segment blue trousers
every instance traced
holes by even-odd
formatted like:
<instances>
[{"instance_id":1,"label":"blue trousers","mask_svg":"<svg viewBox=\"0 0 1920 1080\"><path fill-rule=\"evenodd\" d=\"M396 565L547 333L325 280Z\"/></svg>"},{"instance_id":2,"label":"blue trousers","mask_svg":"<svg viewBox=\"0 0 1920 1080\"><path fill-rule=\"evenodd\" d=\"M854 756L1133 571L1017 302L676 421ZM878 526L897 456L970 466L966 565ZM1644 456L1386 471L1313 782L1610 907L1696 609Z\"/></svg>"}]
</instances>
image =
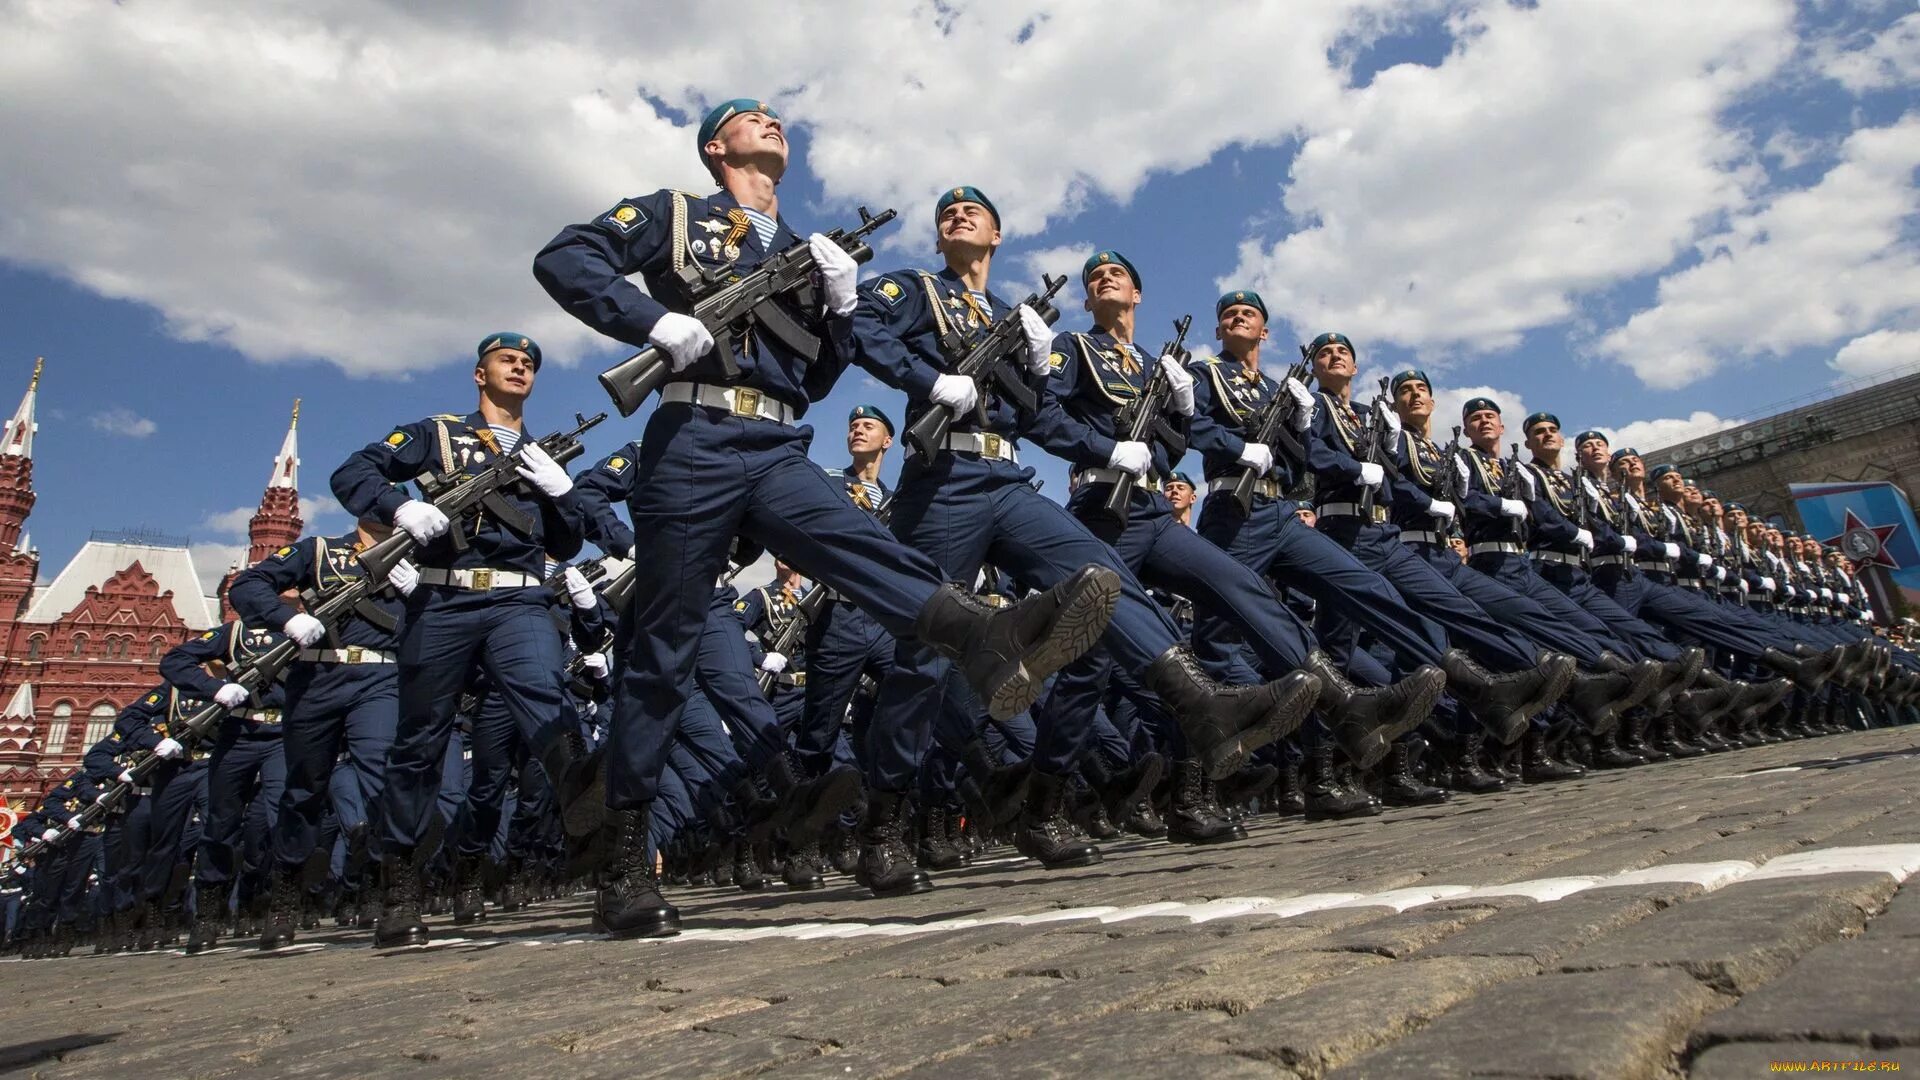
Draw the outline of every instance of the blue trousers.
<instances>
[{"instance_id":1,"label":"blue trousers","mask_svg":"<svg viewBox=\"0 0 1920 1080\"><path fill-rule=\"evenodd\" d=\"M394 665L299 664L289 671L282 739L287 780L273 828L273 859L283 868L301 866L320 841L321 822L330 799L343 832L368 825L368 808L379 805L387 761L398 723L398 668ZM335 765L344 750L345 776L336 782ZM352 785L351 802L342 802L343 783Z\"/></svg>"},{"instance_id":2,"label":"blue trousers","mask_svg":"<svg viewBox=\"0 0 1920 1080\"><path fill-rule=\"evenodd\" d=\"M905 547L846 497L844 487L806 457L813 430L728 415L701 406L665 404L654 410L643 437L636 490L628 504L634 532L641 540L633 604L620 630L630 653L621 675L608 754L607 802L614 809L634 808L654 797L668 744L679 725L696 676L696 655L714 589L735 536L744 536L781 555L803 573L840 591L897 636L905 636L944 580L931 560Z\"/></svg>"},{"instance_id":3,"label":"blue trousers","mask_svg":"<svg viewBox=\"0 0 1920 1080\"><path fill-rule=\"evenodd\" d=\"M807 630L807 682L804 696L805 706L801 722L791 731L793 746L813 772L821 772L833 756L862 675L882 682L891 671L897 647L895 640L870 616L851 604L835 601L827 603Z\"/></svg>"},{"instance_id":4,"label":"blue trousers","mask_svg":"<svg viewBox=\"0 0 1920 1080\"><path fill-rule=\"evenodd\" d=\"M1696 593L1637 570L1630 572L1620 567L1599 567L1594 576L1595 583L1626 611L1654 625L1662 627L1683 640L1734 653L1751 660L1773 644L1773 632L1758 633L1742 619L1730 617L1726 609Z\"/></svg>"},{"instance_id":5,"label":"blue trousers","mask_svg":"<svg viewBox=\"0 0 1920 1080\"><path fill-rule=\"evenodd\" d=\"M1529 602L1547 615L1545 620L1527 619L1524 623L1501 612L1495 613L1531 639L1574 657L1582 665L1590 669L1600 663L1602 651L1611 651L1623 658L1633 658L1636 653L1613 635L1604 622L1586 611L1537 573L1526 555L1489 553L1475 556L1469 562L1470 569L1487 577Z\"/></svg>"},{"instance_id":6,"label":"blue trousers","mask_svg":"<svg viewBox=\"0 0 1920 1080\"><path fill-rule=\"evenodd\" d=\"M914 456L904 465L894 497L891 528L902 540L931 559L945 580L971 584L988 562L1028 589L1048 589L1090 563L1105 566L1119 573L1122 592L1101 643L1132 670L1143 670L1180 640L1176 627L1110 547L1093 536L1063 507L1032 488L1032 471L1014 463L949 452L930 463ZM930 731L952 752L972 737L985 719L984 710L948 662L917 642L900 640L892 671L882 684L870 735L869 787L883 791L908 792Z\"/></svg>"},{"instance_id":7,"label":"blue trousers","mask_svg":"<svg viewBox=\"0 0 1920 1080\"><path fill-rule=\"evenodd\" d=\"M561 735L572 719L563 672L563 646L552 621L547 590L536 588L470 592L422 584L409 598L399 649L399 719L386 771L381 828L388 847L407 850L420 843L439 786L447 747L455 722L460 696L476 663L490 680L522 745L536 748ZM489 760L484 767L506 771L512 763ZM481 750L496 755L502 743L491 739Z\"/></svg>"},{"instance_id":8,"label":"blue trousers","mask_svg":"<svg viewBox=\"0 0 1920 1080\"><path fill-rule=\"evenodd\" d=\"M205 806L209 771L204 758L183 766L171 762L156 768L152 775L152 795L144 801L149 804L137 877L136 902L159 900L171 880L175 867L192 848L189 842L190 824L196 810Z\"/></svg>"},{"instance_id":9,"label":"blue trousers","mask_svg":"<svg viewBox=\"0 0 1920 1080\"><path fill-rule=\"evenodd\" d=\"M219 903L226 895L223 890L236 878L236 859L249 806L257 794L277 807L284 793L287 769L280 733L239 733L230 722L215 742L208 764L207 808L196 860L195 880L205 902Z\"/></svg>"},{"instance_id":10,"label":"blue trousers","mask_svg":"<svg viewBox=\"0 0 1920 1080\"><path fill-rule=\"evenodd\" d=\"M1563 564L1545 563L1536 568L1541 577L1563 593L1584 611L1598 618L1613 634L1615 640L1624 643L1631 651L1625 655L1633 659L1651 659L1663 662L1677 659L1682 651L1663 637L1657 629L1630 613L1599 588L1585 569Z\"/></svg>"}]
</instances>

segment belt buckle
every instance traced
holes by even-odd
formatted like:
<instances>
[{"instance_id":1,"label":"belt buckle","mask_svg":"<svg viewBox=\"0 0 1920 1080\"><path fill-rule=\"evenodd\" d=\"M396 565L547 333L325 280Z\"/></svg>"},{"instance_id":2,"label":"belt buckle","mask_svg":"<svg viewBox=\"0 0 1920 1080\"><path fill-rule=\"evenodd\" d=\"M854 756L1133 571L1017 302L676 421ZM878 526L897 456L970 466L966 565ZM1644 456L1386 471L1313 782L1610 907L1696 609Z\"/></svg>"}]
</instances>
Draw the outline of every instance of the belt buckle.
<instances>
[{"instance_id":1,"label":"belt buckle","mask_svg":"<svg viewBox=\"0 0 1920 1080\"><path fill-rule=\"evenodd\" d=\"M806 684L806 672L794 673L792 677L794 681L793 684L796 687L804 687Z\"/></svg>"},{"instance_id":2,"label":"belt buckle","mask_svg":"<svg viewBox=\"0 0 1920 1080\"><path fill-rule=\"evenodd\" d=\"M489 568L483 568L472 571L471 577L472 588L476 590L490 590L493 585L493 570Z\"/></svg>"},{"instance_id":3,"label":"belt buckle","mask_svg":"<svg viewBox=\"0 0 1920 1080\"><path fill-rule=\"evenodd\" d=\"M760 418L761 391L750 387L736 387L734 391L734 401L731 409L734 415L752 418Z\"/></svg>"},{"instance_id":4,"label":"belt buckle","mask_svg":"<svg viewBox=\"0 0 1920 1080\"><path fill-rule=\"evenodd\" d=\"M355 646L350 646L345 649L346 655L346 662L350 664L356 664L360 663L363 655L363 647Z\"/></svg>"},{"instance_id":5,"label":"belt buckle","mask_svg":"<svg viewBox=\"0 0 1920 1080\"><path fill-rule=\"evenodd\" d=\"M984 433L983 441L984 453L988 456L998 458L1002 452L1003 441L1001 436L996 433Z\"/></svg>"}]
</instances>

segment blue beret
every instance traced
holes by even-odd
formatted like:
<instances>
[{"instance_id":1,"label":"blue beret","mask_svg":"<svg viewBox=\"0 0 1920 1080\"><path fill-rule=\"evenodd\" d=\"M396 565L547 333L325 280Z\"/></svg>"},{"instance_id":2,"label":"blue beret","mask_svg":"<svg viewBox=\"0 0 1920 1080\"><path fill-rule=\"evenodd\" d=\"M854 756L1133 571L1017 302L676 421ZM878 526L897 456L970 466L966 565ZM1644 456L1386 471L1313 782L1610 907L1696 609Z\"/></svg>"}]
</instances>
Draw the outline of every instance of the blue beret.
<instances>
[{"instance_id":1,"label":"blue beret","mask_svg":"<svg viewBox=\"0 0 1920 1080\"><path fill-rule=\"evenodd\" d=\"M1426 373L1419 369L1408 369L1393 375L1390 385L1390 390L1397 394L1398 389L1405 383L1411 381L1417 381L1426 385L1431 392L1432 382Z\"/></svg>"},{"instance_id":2,"label":"blue beret","mask_svg":"<svg viewBox=\"0 0 1920 1080\"><path fill-rule=\"evenodd\" d=\"M1581 432L1574 438L1574 444L1577 449L1589 440L1596 440L1610 444L1608 437L1598 430L1590 429Z\"/></svg>"},{"instance_id":3,"label":"blue beret","mask_svg":"<svg viewBox=\"0 0 1920 1080\"><path fill-rule=\"evenodd\" d=\"M1350 353L1357 357L1357 350L1351 341L1346 335L1336 332L1327 332L1319 335L1310 342L1306 349L1305 355L1309 360L1314 356L1325 346L1331 343L1338 343L1346 346Z\"/></svg>"},{"instance_id":4,"label":"blue beret","mask_svg":"<svg viewBox=\"0 0 1920 1080\"><path fill-rule=\"evenodd\" d=\"M1181 483L1197 490L1197 486L1191 478L1183 472L1175 471L1168 478L1167 483Z\"/></svg>"},{"instance_id":5,"label":"blue beret","mask_svg":"<svg viewBox=\"0 0 1920 1080\"><path fill-rule=\"evenodd\" d=\"M1268 311L1261 296L1256 292L1249 290L1238 290L1221 295L1216 304L1216 319L1220 317L1229 306L1240 305L1251 306L1258 310L1264 319L1268 318Z\"/></svg>"},{"instance_id":6,"label":"blue beret","mask_svg":"<svg viewBox=\"0 0 1920 1080\"><path fill-rule=\"evenodd\" d=\"M1655 466L1649 473L1650 478L1656 480L1669 473L1675 473L1678 471L1676 467L1670 464L1661 464Z\"/></svg>"},{"instance_id":7,"label":"blue beret","mask_svg":"<svg viewBox=\"0 0 1920 1080\"><path fill-rule=\"evenodd\" d=\"M1486 397L1476 397L1467 400L1463 406L1462 413L1463 420L1482 410L1490 410L1498 414L1502 413L1500 407L1493 399Z\"/></svg>"},{"instance_id":8,"label":"blue beret","mask_svg":"<svg viewBox=\"0 0 1920 1080\"><path fill-rule=\"evenodd\" d=\"M1641 456L1638 450L1630 447L1622 447L1612 452L1610 460L1616 462L1625 457L1631 456L1637 458Z\"/></svg>"},{"instance_id":9,"label":"blue beret","mask_svg":"<svg viewBox=\"0 0 1920 1080\"><path fill-rule=\"evenodd\" d=\"M848 419L849 424L858 419L872 419L881 423L890 435L894 433L894 425L888 416L879 407L869 404L863 404L855 407L850 413Z\"/></svg>"},{"instance_id":10,"label":"blue beret","mask_svg":"<svg viewBox=\"0 0 1920 1080\"><path fill-rule=\"evenodd\" d=\"M779 114L768 104L757 99L737 98L719 104L709 111L698 129L696 147L703 162L711 166L704 148L714 137L727 120L744 113L758 112L777 119Z\"/></svg>"},{"instance_id":11,"label":"blue beret","mask_svg":"<svg viewBox=\"0 0 1920 1080\"><path fill-rule=\"evenodd\" d=\"M996 228L1000 227L1001 219L995 206L976 186L959 186L947 190L937 202L934 210L936 221L948 206L961 202L969 202L981 205L992 215Z\"/></svg>"},{"instance_id":12,"label":"blue beret","mask_svg":"<svg viewBox=\"0 0 1920 1080\"><path fill-rule=\"evenodd\" d=\"M1559 418L1551 413L1540 411L1529 415L1523 422L1522 431L1529 434L1532 427L1541 422L1551 422L1557 427L1561 426Z\"/></svg>"},{"instance_id":13,"label":"blue beret","mask_svg":"<svg viewBox=\"0 0 1920 1080\"><path fill-rule=\"evenodd\" d=\"M502 348L516 349L528 355L536 372L540 368L542 357L540 346L529 337L516 331L501 331L490 334L482 340L477 349L477 358L482 359L491 351Z\"/></svg>"},{"instance_id":14,"label":"blue beret","mask_svg":"<svg viewBox=\"0 0 1920 1080\"><path fill-rule=\"evenodd\" d=\"M1737 511L1745 513L1746 509L1741 503L1730 501L1723 504L1723 510L1730 512Z\"/></svg>"},{"instance_id":15,"label":"blue beret","mask_svg":"<svg viewBox=\"0 0 1920 1080\"><path fill-rule=\"evenodd\" d=\"M1087 283L1094 270L1101 265L1117 263L1126 269L1136 289L1142 288L1141 278L1133 264L1121 253L1110 249L1097 252L1089 258L1083 266L1082 277L1083 286Z\"/></svg>"}]
</instances>

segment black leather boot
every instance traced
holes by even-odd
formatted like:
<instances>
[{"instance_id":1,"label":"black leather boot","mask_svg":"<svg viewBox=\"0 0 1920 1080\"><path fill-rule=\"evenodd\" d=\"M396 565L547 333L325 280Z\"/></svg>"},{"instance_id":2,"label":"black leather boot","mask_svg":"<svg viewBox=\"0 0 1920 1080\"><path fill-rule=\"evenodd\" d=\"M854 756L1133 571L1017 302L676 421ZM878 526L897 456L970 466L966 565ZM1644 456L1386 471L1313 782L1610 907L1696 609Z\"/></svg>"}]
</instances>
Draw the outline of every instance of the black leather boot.
<instances>
[{"instance_id":1,"label":"black leather boot","mask_svg":"<svg viewBox=\"0 0 1920 1080\"><path fill-rule=\"evenodd\" d=\"M1149 796L1164 774L1166 760L1160 753L1148 751L1126 768L1113 768L1097 749L1086 755L1081 764L1081 770L1094 794L1101 802L1110 821L1124 821L1134 805Z\"/></svg>"},{"instance_id":2,"label":"black leather boot","mask_svg":"<svg viewBox=\"0 0 1920 1080\"><path fill-rule=\"evenodd\" d=\"M817 836L827 824L839 818L845 810L859 800L863 786L859 771L849 764L834 764L818 777L803 780L791 753L783 753L770 758L762 774L778 802L770 820L774 828L785 830L790 836Z\"/></svg>"},{"instance_id":3,"label":"black leather boot","mask_svg":"<svg viewBox=\"0 0 1920 1080\"><path fill-rule=\"evenodd\" d=\"M860 828L861 849L855 879L878 897L891 897L924 892L933 888L928 875L915 867L913 857L904 840L902 819L905 812L906 798L899 793L875 791L869 793L867 809Z\"/></svg>"},{"instance_id":4,"label":"black leather boot","mask_svg":"<svg viewBox=\"0 0 1920 1080\"><path fill-rule=\"evenodd\" d=\"M1174 769L1172 799L1165 818L1166 838L1171 842L1201 845L1231 842L1245 838L1247 832L1237 823L1229 820L1215 802L1205 767L1197 758L1187 758L1177 762Z\"/></svg>"},{"instance_id":5,"label":"black leather boot","mask_svg":"<svg viewBox=\"0 0 1920 1080\"><path fill-rule=\"evenodd\" d=\"M1381 799L1389 806L1410 806L1431 805L1448 801L1449 793L1444 789L1423 783L1413 772L1411 750L1405 742L1396 742L1389 752L1383 779Z\"/></svg>"},{"instance_id":6,"label":"black leather boot","mask_svg":"<svg viewBox=\"0 0 1920 1080\"><path fill-rule=\"evenodd\" d=\"M1629 673L1597 671L1592 673L1576 673L1563 701L1588 729L1595 734L1612 730L1618 721L1618 706L1636 696L1636 689Z\"/></svg>"},{"instance_id":7,"label":"black leather boot","mask_svg":"<svg viewBox=\"0 0 1920 1080\"><path fill-rule=\"evenodd\" d=\"M1825 684L1843 657L1831 652L1819 653L1798 645L1794 656L1775 648L1767 648L1759 658L1771 668L1790 679L1797 685L1810 691L1816 690Z\"/></svg>"},{"instance_id":8,"label":"black leather boot","mask_svg":"<svg viewBox=\"0 0 1920 1080\"><path fill-rule=\"evenodd\" d=\"M1543 698L1558 699L1552 684L1561 674L1548 665L1525 671L1499 675L1490 672L1458 649L1451 649L1444 655L1442 666L1450 685L1468 711L1492 737L1503 744L1509 744L1519 739L1532 715L1544 707Z\"/></svg>"},{"instance_id":9,"label":"black leather boot","mask_svg":"<svg viewBox=\"0 0 1920 1080\"><path fill-rule=\"evenodd\" d=\"M952 584L943 585L917 616L913 636L952 660L993 719L1004 720L1026 709L1039 694L1047 678L1090 648L1105 630L1120 592L1120 577L1109 568L1088 565L1047 591L1001 609Z\"/></svg>"},{"instance_id":10,"label":"black leather boot","mask_svg":"<svg viewBox=\"0 0 1920 1080\"><path fill-rule=\"evenodd\" d=\"M1028 797L1015 833L1015 847L1023 854L1039 862L1046 870L1090 866L1102 861L1101 851L1095 845L1078 841L1072 834L1066 820L1065 807L1066 779L1036 769L1032 774Z\"/></svg>"},{"instance_id":11,"label":"black leather boot","mask_svg":"<svg viewBox=\"0 0 1920 1080\"><path fill-rule=\"evenodd\" d=\"M1026 760L1004 766L995 757L983 738L976 736L962 747L960 757L965 770L956 789L971 816L989 828L1013 824L1026 800L1031 767Z\"/></svg>"},{"instance_id":12,"label":"black leather boot","mask_svg":"<svg viewBox=\"0 0 1920 1080\"><path fill-rule=\"evenodd\" d=\"M1454 790L1477 794L1493 793L1505 790L1505 782L1489 773L1483 767L1481 757L1486 737L1485 733L1476 731L1462 736L1455 749L1454 758L1449 776L1449 786Z\"/></svg>"},{"instance_id":13,"label":"black leather boot","mask_svg":"<svg viewBox=\"0 0 1920 1080\"><path fill-rule=\"evenodd\" d=\"M1142 682L1158 695L1179 724L1187 742L1189 754L1200 761L1209 778L1221 778L1238 770L1252 752L1295 731L1316 701L1321 688L1318 678L1304 672L1294 672L1272 682L1255 686L1224 686L1207 676L1192 653L1183 645L1174 645L1152 663Z\"/></svg>"},{"instance_id":14,"label":"black leather boot","mask_svg":"<svg viewBox=\"0 0 1920 1080\"><path fill-rule=\"evenodd\" d=\"M1596 769L1608 770L1630 767L1645 763L1645 759L1619 745L1619 730L1593 735L1592 766Z\"/></svg>"},{"instance_id":15,"label":"black leather boot","mask_svg":"<svg viewBox=\"0 0 1920 1080\"><path fill-rule=\"evenodd\" d=\"M790 842L785 865L782 871L782 879L789 889L797 891L811 891L825 887L823 860L816 838L809 837Z\"/></svg>"},{"instance_id":16,"label":"black leather boot","mask_svg":"<svg viewBox=\"0 0 1920 1080\"><path fill-rule=\"evenodd\" d=\"M1305 814L1305 800L1301 761L1293 752L1283 753L1278 779L1274 788L1275 811L1282 816Z\"/></svg>"},{"instance_id":17,"label":"black leather boot","mask_svg":"<svg viewBox=\"0 0 1920 1080\"><path fill-rule=\"evenodd\" d=\"M452 912L454 925L462 926L484 921L486 916L482 876L481 857L474 855L463 855L456 859L454 868Z\"/></svg>"},{"instance_id":18,"label":"black leather boot","mask_svg":"<svg viewBox=\"0 0 1920 1080\"><path fill-rule=\"evenodd\" d=\"M1216 783L1216 800L1228 817L1235 820L1245 815L1246 808L1253 798L1269 790L1277 780L1279 771L1275 766L1255 763L1247 766Z\"/></svg>"},{"instance_id":19,"label":"black leather boot","mask_svg":"<svg viewBox=\"0 0 1920 1080\"><path fill-rule=\"evenodd\" d=\"M374 931L375 948L390 948L426 944L428 931L420 915L420 883L414 863L414 851L408 848L390 851L382 858L381 867L384 883L384 896L382 913Z\"/></svg>"},{"instance_id":20,"label":"black leather boot","mask_svg":"<svg viewBox=\"0 0 1920 1080\"><path fill-rule=\"evenodd\" d=\"M1523 745L1522 776L1525 783L1541 783L1575 778L1585 774L1583 769L1560 762L1548 753L1546 732L1533 728L1524 737Z\"/></svg>"},{"instance_id":21,"label":"black leather boot","mask_svg":"<svg viewBox=\"0 0 1920 1080\"><path fill-rule=\"evenodd\" d=\"M1375 689L1355 687L1323 651L1315 650L1302 668L1320 680L1322 686L1318 704L1334 736L1349 759L1362 769L1370 768L1389 753L1389 747L1428 718L1446 687L1447 675L1440 669L1427 664L1391 686Z\"/></svg>"},{"instance_id":22,"label":"black leather boot","mask_svg":"<svg viewBox=\"0 0 1920 1080\"><path fill-rule=\"evenodd\" d=\"M1705 751L1680 736L1674 718L1666 717L1656 721L1654 744L1660 751L1673 758L1689 758L1701 756Z\"/></svg>"},{"instance_id":23,"label":"black leather boot","mask_svg":"<svg viewBox=\"0 0 1920 1080\"><path fill-rule=\"evenodd\" d=\"M917 865L927 870L951 870L967 866L970 860L963 850L953 843L948 826L951 810L943 803L935 802L923 807L918 816L919 833L915 852Z\"/></svg>"},{"instance_id":24,"label":"black leather boot","mask_svg":"<svg viewBox=\"0 0 1920 1080\"><path fill-rule=\"evenodd\" d=\"M1340 773L1332 743L1324 740L1308 752L1305 790L1305 818L1310 821L1339 819L1378 815L1381 807L1367 793L1348 783Z\"/></svg>"},{"instance_id":25,"label":"black leather boot","mask_svg":"<svg viewBox=\"0 0 1920 1080\"><path fill-rule=\"evenodd\" d=\"M195 920L185 948L186 955L194 955L217 946L222 926L222 919L211 913L197 913Z\"/></svg>"},{"instance_id":26,"label":"black leather boot","mask_svg":"<svg viewBox=\"0 0 1920 1080\"><path fill-rule=\"evenodd\" d=\"M653 856L649 848L650 804L642 804L641 808L609 811L607 824L613 831L611 852L596 899L595 925L615 939L676 936L680 930L679 913L661 894Z\"/></svg>"},{"instance_id":27,"label":"black leather boot","mask_svg":"<svg viewBox=\"0 0 1920 1080\"><path fill-rule=\"evenodd\" d=\"M744 839L736 839L731 844L730 860L734 886L744 891L755 892L763 890L768 884L766 875L755 856L754 845Z\"/></svg>"}]
</instances>

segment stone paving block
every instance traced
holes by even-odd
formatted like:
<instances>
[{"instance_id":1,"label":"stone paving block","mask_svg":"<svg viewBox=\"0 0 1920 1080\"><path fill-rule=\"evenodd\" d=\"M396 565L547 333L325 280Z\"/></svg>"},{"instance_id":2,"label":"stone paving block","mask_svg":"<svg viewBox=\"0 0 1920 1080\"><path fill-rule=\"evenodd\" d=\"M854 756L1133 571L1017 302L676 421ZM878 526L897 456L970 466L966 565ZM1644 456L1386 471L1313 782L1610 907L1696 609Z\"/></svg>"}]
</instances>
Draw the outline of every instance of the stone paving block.
<instances>
[{"instance_id":1,"label":"stone paving block","mask_svg":"<svg viewBox=\"0 0 1920 1080\"><path fill-rule=\"evenodd\" d=\"M1229 1021L1224 1014L1207 1012L1122 1012L1066 1028L1050 1027L1023 1038L983 1047L908 1072L908 1078L968 1080L989 1075L999 1080L1025 1080L1029 1078L1126 1077L1130 1080L1193 1080L1197 1077L1273 1077L1293 1074L1270 1064L1219 1053L1196 1052L1196 1048L1212 1044Z\"/></svg>"},{"instance_id":2,"label":"stone paving block","mask_svg":"<svg viewBox=\"0 0 1920 1080\"><path fill-rule=\"evenodd\" d=\"M1391 958L1401 958L1448 937L1477 922L1496 914L1491 906L1448 908L1436 906L1419 907L1336 931L1309 946L1320 951L1349 951L1369 953Z\"/></svg>"},{"instance_id":3,"label":"stone paving block","mask_svg":"<svg viewBox=\"0 0 1920 1080\"><path fill-rule=\"evenodd\" d=\"M1710 1019L1697 1037L1703 1045L1731 1041L1765 1041L1792 1038L1878 1046L1895 1045L1920 1046L1920 950L1920 938L1863 938L1836 942L1810 952L1773 982L1744 996L1736 1006Z\"/></svg>"},{"instance_id":4,"label":"stone paving block","mask_svg":"<svg viewBox=\"0 0 1920 1080\"><path fill-rule=\"evenodd\" d=\"M1353 952L1280 952L1253 959L1224 971L1149 994L1137 1007L1143 1009L1188 1010L1212 1010L1236 1017L1261 1004L1305 992L1329 980L1392 962L1382 956Z\"/></svg>"},{"instance_id":5,"label":"stone paving block","mask_svg":"<svg viewBox=\"0 0 1920 1080\"><path fill-rule=\"evenodd\" d=\"M1552 1077L1556 1080L1637 1080L1670 1075L1670 1066L1690 1030L1703 1015L1720 1004L1721 997L1682 972L1670 969L1638 968L1517 979L1491 989L1454 1008L1423 1029L1330 1073L1332 1080L1378 1080L1448 1076ZM1490 1033L1505 1031L1509 1037L1489 1038Z\"/></svg>"},{"instance_id":6,"label":"stone paving block","mask_svg":"<svg viewBox=\"0 0 1920 1080\"><path fill-rule=\"evenodd\" d=\"M1805 952L1865 925L1865 909L1877 909L1893 889L1892 879L1884 874L1840 874L1736 883L1700 899L1678 905L1591 942L1559 961L1560 970L1579 971L1641 966L1676 966L1726 993L1744 993L1775 978Z\"/></svg>"},{"instance_id":7,"label":"stone paving block","mask_svg":"<svg viewBox=\"0 0 1920 1080\"><path fill-rule=\"evenodd\" d=\"M1589 890L1550 903L1529 905L1507 910L1420 949L1415 955L1423 957L1450 956L1524 956L1544 966L1591 940L1654 914L1662 905L1625 887L1616 889Z\"/></svg>"},{"instance_id":8,"label":"stone paving block","mask_svg":"<svg viewBox=\"0 0 1920 1080\"><path fill-rule=\"evenodd\" d=\"M1529 961L1512 958L1441 958L1430 960L1409 960L1371 967L1316 986L1312 992L1271 1001L1234 1018L1223 1032L1223 1048L1234 1053L1274 1063L1314 1078L1364 1052L1404 1036L1446 1010L1500 982L1537 973L1538 967Z\"/></svg>"},{"instance_id":9,"label":"stone paving block","mask_svg":"<svg viewBox=\"0 0 1920 1080\"><path fill-rule=\"evenodd\" d=\"M1868 924L1866 932L1868 937L1920 937L1920 883L1911 877L1895 894L1883 909Z\"/></svg>"},{"instance_id":10,"label":"stone paving block","mask_svg":"<svg viewBox=\"0 0 1920 1080\"><path fill-rule=\"evenodd\" d=\"M1751 1080L1755 1077L1783 1074L1775 1071L1777 1066L1823 1063L1831 1066L1820 1071L1830 1075L1853 1075L1853 1063L1878 1065L1874 1072L1894 1072L1887 1064L1899 1066L1902 1073L1910 1073L1920 1068L1920 1048L1908 1047L1877 1049L1834 1043L1784 1041L1764 1043L1739 1043L1716 1046L1694 1057L1687 1075L1694 1080Z\"/></svg>"}]
</instances>

